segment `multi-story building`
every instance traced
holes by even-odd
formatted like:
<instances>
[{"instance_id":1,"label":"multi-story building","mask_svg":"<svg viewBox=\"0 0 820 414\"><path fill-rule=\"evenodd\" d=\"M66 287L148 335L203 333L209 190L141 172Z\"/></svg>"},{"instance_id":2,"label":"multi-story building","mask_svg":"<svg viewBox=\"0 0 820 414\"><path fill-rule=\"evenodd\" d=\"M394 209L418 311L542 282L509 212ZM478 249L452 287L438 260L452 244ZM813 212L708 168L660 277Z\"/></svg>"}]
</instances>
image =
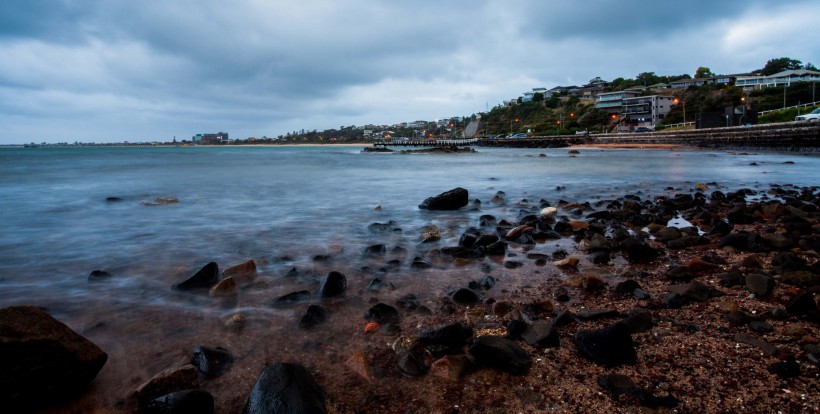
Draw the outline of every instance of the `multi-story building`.
<instances>
[{"instance_id":1,"label":"multi-story building","mask_svg":"<svg viewBox=\"0 0 820 414\"><path fill-rule=\"evenodd\" d=\"M197 143L216 143L230 140L229 139L229 134L226 132L219 132L217 133L213 133L197 134L192 137L192 142Z\"/></svg>"},{"instance_id":2,"label":"multi-story building","mask_svg":"<svg viewBox=\"0 0 820 414\"><path fill-rule=\"evenodd\" d=\"M820 72L806 69L790 70L781 72L768 76L738 76L735 82L735 86L747 90L761 89L771 87L776 87L785 85L788 86L795 82L816 82L820 81Z\"/></svg>"},{"instance_id":3,"label":"multi-story building","mask_svg":"<svg viewBox=\"0 0 820 414\"><path fill-rule=\"evenodd\" d=\"M653 95L651 96L645 96L625 98L622 100L621 113L622 125L628 128L643 127L654 128L670 111L673 104L673 96Z\"/></svg>"},{"instance_id":4,"label":"multi-story building","mask_svg":"<svg viewBox=\"0 0 820 414\"><path fill-rule=\"evenodd\" d=\"M621 111L624 99L636 97L640 95L640 92L634 91L615 91L617 92L599 93L596 98L596 108L605 110L611 114L619 114Z\"/></svg>"}]
</instances>

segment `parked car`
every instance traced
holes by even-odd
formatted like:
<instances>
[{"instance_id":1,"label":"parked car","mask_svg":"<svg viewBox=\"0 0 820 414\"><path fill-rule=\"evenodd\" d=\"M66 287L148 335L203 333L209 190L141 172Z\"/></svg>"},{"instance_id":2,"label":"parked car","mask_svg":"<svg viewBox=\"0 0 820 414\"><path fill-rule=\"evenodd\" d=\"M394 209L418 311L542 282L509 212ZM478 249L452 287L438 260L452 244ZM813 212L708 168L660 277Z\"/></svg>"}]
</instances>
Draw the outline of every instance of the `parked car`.
<instances>
[{"instance_id":1,"label":"parked car","mask_svg":"<svg viewBox=\"0 0 820 414\"><path fill-rule=\"evenodd\" d=\"M653 129L646 127L637 127L634 131L638 133L653 132Z\"/></svg>"},{"instance_id":2,"label":"parked car","mask_svg":"<svg viewBox=\"0 0 820 414\"><path fill-rule=\"evenodd\" d=\"M510 136L510 138L526 138L527 136L527 134L525 133L515 133Z\"/></svg>"},{"instance_id":3,"label":"parked car","mask_svg":"<svg viewBox=\"0 0 820 414\"><path fill-rule=\"evenodd\" d=\"M802 115L797 116L793 119L796 121L817 122L820 122L820 108L815 109L809 113Z\"/></svg>"}]
</instances>

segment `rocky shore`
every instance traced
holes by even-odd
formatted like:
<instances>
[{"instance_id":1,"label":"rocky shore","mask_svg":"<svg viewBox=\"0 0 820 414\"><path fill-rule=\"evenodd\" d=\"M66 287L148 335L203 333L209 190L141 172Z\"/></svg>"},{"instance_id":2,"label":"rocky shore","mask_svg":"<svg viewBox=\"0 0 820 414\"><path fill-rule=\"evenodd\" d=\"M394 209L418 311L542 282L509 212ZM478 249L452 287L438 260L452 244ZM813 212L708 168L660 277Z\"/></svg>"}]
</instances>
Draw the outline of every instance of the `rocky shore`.
<instances>
[{"instance_id":1,"label":"rocky shore","mask_svg":"<svg viewBox=\"0 0 820 414\"><path fill-rule=\"evenodd\" d=\"M460 232L457 244L444 243L447 230L431 225L421 230L416 252L381 242L368 246L360 254L378 265L317 275L296 267L281 277L295 282L293 291L272 297L271 279L258 275L256 258L224 269L214 262L168 288L186 295L225 301L245 295L267 296L271 309L292 310L293 319L286 329L270 331L250 310L238 310L222 321L220 343L190 346L148 377L128 373L112 402L97 395L114 375L92 381L90 387L66 387L67 394L47 407L44 412L78 411L204 412L421 413L598 412L813 412L820 406L820 310L816 301L820 291L820 187L773 186L767 191L721 188L718 183L699 183L689 188L661 188L653 198L634 192L615 199L578 203L571 200L509 200L501 190L490 200L473 200L462 187L419 201L421 209L449 214L486 205L505 206L504 215L485 215ZM414 273L457 275L444 295L423 289L407 291ZM0 346L21 338L18 327L30 317L16 308L0 321ZM3 375L16 378L39 368L31 364L17 364L3 356ZM366 226L372 235L403 233L395 222L372 222ZM178 347L159 342L147 352L162 355L164 347ZM90 274L90 281L111 277L102 270ZM19 404L19 393L3 394L3 399ZM550 245L549 254L530 252L538 246ZM114 364L121 351L108 354L108 364ZM106 353L96 354L94 361L106 363ZM14 360L31 361L17 353Z\"/></svg>"}]
</instances>

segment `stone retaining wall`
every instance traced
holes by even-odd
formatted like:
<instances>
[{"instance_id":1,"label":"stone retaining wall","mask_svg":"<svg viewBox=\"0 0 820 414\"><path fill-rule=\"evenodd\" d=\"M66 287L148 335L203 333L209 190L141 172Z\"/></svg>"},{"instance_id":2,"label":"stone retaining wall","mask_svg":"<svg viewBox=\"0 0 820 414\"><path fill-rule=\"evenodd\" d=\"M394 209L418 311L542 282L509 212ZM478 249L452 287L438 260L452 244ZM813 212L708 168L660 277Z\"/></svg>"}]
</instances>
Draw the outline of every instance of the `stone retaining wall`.
<instances>
[{"instance_id":1,"label":"stone retaining wall","mask_svg":"<svg viewBox=\"0 0 820 414\"><path fill-rule=\"evenodd\" d=\"M474 145L490 147L540 148L566 147L570 145L593 144L672 144L706 148L739 149L771 149L813 152L820 151L820 123L792 122L753 126L674 131L663 131L648 133L595 134L586 136L571 135L514 139L483 140Z\"/></svg>"}]
</instances>

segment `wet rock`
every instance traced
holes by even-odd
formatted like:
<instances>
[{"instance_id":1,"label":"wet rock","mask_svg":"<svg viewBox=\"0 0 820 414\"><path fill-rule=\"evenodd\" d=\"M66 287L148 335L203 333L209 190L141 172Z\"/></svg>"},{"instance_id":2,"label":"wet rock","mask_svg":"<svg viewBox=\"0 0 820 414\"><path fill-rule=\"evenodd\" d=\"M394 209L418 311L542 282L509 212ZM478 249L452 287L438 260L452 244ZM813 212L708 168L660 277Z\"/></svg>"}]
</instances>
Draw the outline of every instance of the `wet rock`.
<instances>
[{"instance_id":1,"label":"wet rock","mask_svg":"<svg viewBox=\"0 0 820 414\"><path fill-rule=\"evenodd\" d=\"M169 368L159 373L138 387L135 393L138 401L142 405L161 396L180 391L195 389L199 387L199 378L197 368L190 364Z\"/></svg>"},{"instance_id":2,"label":"wet rock","mask_svg":"<svg viewBox=\"0 0 820 414\"><path fill-rule=\"evenodd\" d=\"M380 334L384 336L396 336L402 333L401 328L397 325L390 323L381 326L379 329Z\"/></svg>"},{"instance_id":3,"label":"wet rock","mask_svg":"<svg viewBox=\"0 0 820 414\"><path fill-rule=\"evenodd\" d=\"M0 399L3 409L9 412L26 412L58 401L71 398L81 393L96 376L107 360L107 354L94 344L65 325L38 308L30 306L13 306L0 309Z\"/></svg>"},{"instance_id":4,"label":"wet rock","mask_svg":"<svg viewBox=\"0 0 820 414\"><path fill-rule=\"evenodd\" d=\"M475 341L469 351L477 363L499 369L515 375L521 375L527 372L531 364L530 355L523 349L514 342L505 338L494 336L480 336Z\"/></svg>"},{"instance_id":5,"label":"wet rock","mask_svg":"<svg viewBox=\"0 0 820 414\"><path fill-rule=\"evenodd\" d=\"M469 200L468 190L459 187L426 199L418 206L420 209L437 210L456 210L467 205Z\"/></svg>"},{"instance_id":6,"label":"wet rock","mask_svg":"<svg viewBox=\"0 0 820 414\"><path fill-rule=\"evenodd\" d=\"M628 261L631 263L646 263L654 261L659 256L659 252L655 249L641 242L625 243L625 250L627 254Z\"/></svg>"},{"instance_id":7,"label":"wet rock","mask_svg":"<svg viewBox=\"0 0 820 414\"><path fill-rule=\"evenodd\" d=\"M667 243L673 240L681 239L682 235L681 231L676 227L666 227L658 231L653 234L655 239L663 243Z\"/></svg>"},{"instance_id":8,"label":"wet rock","mask_svg":"<svg viewBox=\"0 0 820 414\"><path fill-rule=\"evenodd\" d=\"M420 300L417 295L413 294L406 294L397 299L396 303L399 308L410 313L420 306Z\"/></svg>"},{"instance_id":9,"label":"wet rock","mask_svg":"<svg viewBox=\"0 0 820 414\"><path fill-rule=\"evenodd\" d=\"M753 273L746 276L745 281L746 290L758 297L766 297L770 295L775 285L775 281L773 277L767 275Z\"/></svg>"},{"instance_id":10,"label":"wet rock","mask_svg":"<svg viewBox=\"0 0 820 414\"><path fill-rule=\"evenodd\" d=\"M367 289L372 291L384 289L389 289L391 290L396 288L392 283L388 281L384 281L382 278L376 277L371 280L368 285Z\"/></svg>"},{"instance_id":11,"label":"wet rock","mask_svg":"<svg viewBox=\"0 0 820 414\"><path fill-rule=\"evenodd\" d=\"M581 354L597 363L607 366L612 367L618 366L624 364L633 364L637 363L637 355L634 344L630 334L629 328L624 323L617 323L598 330L584 330L576 332L574 338L576 346Z\"/></svg>"},{"instance_id":12,"label":"wet rock","mask_svg":"<svg viewBox=\"0 0 820 414\"><path fill-rule=\"evenodd\" d=\"M90 281L97 281L106 280L112 277L112 275L108 272L101 270L94 270L89 274L88 279Z\"/></svg>"},{"instance_id":13,"label":"wet rock","mask_svg":"<svg viewBox=\"0 0 820 414\"><path fill-rule=\"evenodd\" d=\"M560 341L558 333L551 322L540 320L534 322L521 332L520 336L527 344L544 348L559 347L560 345Z\"/></svg>"},{"instance_id":14,"label":"wet rock","mask_svg":"<svg viewBox=\"0 0 820 414\"><path fill-rule=\"evenodd\" d=\"M411 267L415 269L428 269L433 267L432 263L420 257L414 257L414 258L411 264Z\"/></svg>"},{"instance_id":15,"label":"wet rock","mask_svg":"<svg viewBox=\"0 0 820 414\"><path fill-rule=\"evenodd\" d=\"M347 286L347 280L344 274L336 271L331 271L322 280L319 287L319 296L325 299L339 297L345 294Z\"/></svg>"},{"instance_id":16,"label":"wet rock","mask_svg":"<svg viewBox=\"0 0 820 414\"><path fill-rule=\"evenodd\" d=\"M375 244L369 246L364 249L363 254L364 256L371 257L382 256L386 254L386 246L383 244Z\"/></svg>"},{"instance_id":17,"label":"wet rock","mask_svg":"<svg viewBox=\"0 0 820 414\"><path fill-rule=\"evenodd\" d=\"M627 317L621 322L626 325L630 333L636 333L647 332L654 326L654 322L652 314L649 310L640 308L634 308L628 312Z\"/></svg>"},{"instance_id":18,"label":"wet rock","mask_svg":"<svg viewBox=\"0 0 820 414\"><path fill-rule=\"evenodd\" d=\"M465 306L469 306L474 305L481 302L483 298L479 293L471 289L467 288L462 288L457 290L450 296L450 300L455 304Z\"/></svg>"},{"instance_id":19,"label":"wet rock","mask_svg":"<svg viewBox=\"0 0 820 414\"><path fill-rule=\"evenodd\" d=\"M180 414L195 413L210 414L214 413L214 403L213 396L205 390L185 390L167 394L149 401L140 409L140 413L147 414Z\"/></svg>"},{"instance_id":20,"label":"wet rock","mask_svg":"<svg viewBox=\"0 0 820 414\"><path fill-rule=\"evenodd\" d=\"M579 261L579 259L574 257L568 257L561 260L554 262L555 265L561 267L574 267L578 265Z\"/></svg>"},{"instance_id":21,"label":"wet rock","mask_svg":"<svg viewBox=\"0 0 820 414\"><path fill-rule=\"evenodd\" d=\"M235 282L234 278L229 276L223 279L213 286L209 291L209 296L233 296L237 294L237 286Z\"/></svg>"},{"instance_id":22,"label":"wet rock","mask_svg":"<svg viewBox=\"0 0 820 414\"><path fill-rule=\"evenodd\" d=\"M174 289L186 291L201 288L209 288L214 284L218 282L219 274L218 264L214 262L210 262L201 269L195 274L186 280L178 284L172 286Z\"/></svg>"},{"instance_id":23,"label":"wet rock","mask_svg":"<svg viewBox=\"0 0 820 414\"><path fill-rule=\"evenodd\" d=\"M800 376L800 368L799 364L795 361L781 361L768 366L768 371L776 375L780 378L792 378Z\"/></svg>"},{"instance_id":24,"label":"wet rock","mask_svg":"<svg viewBox=\"0 0 820 414\"><path fill-rule=\"evenodd\" d=\"M287 363L276 363L264 369L251 391L244 409L244 414L293 414L298 413L321 414L327 412L325 406L326 394L308 371L302 365Z\"/></svg>"},{"instance_id":25,"label":"wet rock","mask_svg":"<svg viewBox=\"0 0 820 414\"><path fill-rule=\"evenodd\" d=\"M191 364L198 368L206 377L218 377L225 373L231 366L233 362L233 355L226 349L219 347L212 348L203 346L197 346L194 350L193 356Z\"/></svg>"},{"instance_id":26,"label":"wet rock","mask_svg":"<svg viewBox=\"0 0 820 414\"><path fill-rule=\"evenodd\" d=\"M427 225L421 228L421 232L422 242L427 243L438 241L441 239L441 235L440 231L437 226L433 225Z\"/></svg>"},{"instance_id":27,"label":"wet rock","mask_svg":"<svg viewBox=\"0 0 820 414\"><path fill-rule=\"evenodd\" d=\"M594 320L615 317L619 315L618 311L616 309L608 308L602 308L598 309L584 309L576 312L576 316L580 319L585 320Z\"/></svg>"},{"instance_id":28,"label":"wet rock","mask_svg":"<svg viewBox=\"0 0 820 414\"><path fill-rule=\"evenodd\" d=\"M467 372L471 366L471 363L469 359L466 355L446 355L433 362L430 371L432 375L452 381L459 381Z\"/></svg>"},{"instance_id":29,"label":"wet rock","mask_svg":"<svg viewBox=\"0 0 820 414\"><path fill-rule=\"evenodd\" d=\"M787 272L782 274L779 280L782 283L805 288L809 288L815 286L820 285L820 274L818 274L806 271L796 271L792 272Z\"/></svg>"},{"instance_id":30,"label":"wet rock","mask_svg":"<svg viewBox=\"0 0 820 414\"><path fill-rule=\"evenodd\" d=\"M230 316L225 322L225 327L233 331L239 331L243 329L247 324L247 317L243 314L237 313Z\"/></svg>"},{"instance_id":31,"label":"wet rock","mask_svg":"<svg viewBox=\"0 0 820 414\"><path fill-rule=\"evenodd\" d=\"M417 378L425 375L429 368L425 361L424 355L414 350L408 350L400 355L398 365L400 372L404 375L411 378Z\"/></svg>"},{"instance_id":32,"label":"wet rock","mask_svg":"<svg viewBox=\"0 0 820 414\"><path fill-rule=\"evenodd\" d=\"M590 260L593 264L604 265L609 264L611 260L610 256L609 251L597 251L591 255Z\"/></svg>"},{"instance_id":33,"label":"wet rock","mask_svg":"<svg viewBox=\"0 0 820 414\"><path fill-rule=\"evenodd\" d=\"M222 273L224 279L230 277L240 284L247 284L253 281L257 275L257 267L254 260L247 260L247 261L237 264L226 269Z\"/></svg>"},{"instance_id":34,"label":"wet rock","mask_svg":"<svg viewBox=\"0 0 820 414\"><path fill-rule=\"evenodd\" d=\"M631 296L636 289L640 289L641 287L639 283L633 279L627 279L627 280L620 282L616 285L614 290L616 294L623 296Z\"/></svg>"},{"instance_id":35,"label":"wet rock","mask_svg":"<svg viewBox=\"0 0 820 414\"><path fill-rule=\"evenodd\" d=\"M313 304L306 309L300 319L298 324L299 328L304 329L308 329L313 327L326 321L329 316L329 312L323 307L319 305Z\"/></svg>"},{"instance_id":36,"label":"wet rock","mask_svg":"<svg viewBox=\"0 0 820 414\"><path fill-rule=\"evenodd\" d=\"M345 365L357 374L368 382L371 382L374 378L373 372L373 368L364 352L357 352L351 356L347 361L346 359Z\"/></svg>"},{"instance_id":37,"label":"wet rock","mask_svg":"<svg viewBox=\"0 0 820 414\"><path fill-rule=\"evenodd\" d=\"M438 345L442 345L450 349L455 350L459 349L465 346L470 338L473 336L473 329L466 325L460 322L430 330L423 331L418 337L419 342L425 346Z\"/></svg>"},{"instance_id":38,"label":"wet rock","mask_svg":"<svg viewBox=\"0 0 820 414\"><path fill-rule=\"evenodd\" d=\"M365 315L365 320L372 321L381 324L391 323L396 324L400 323L401 317L398 310L391 306L383 303L379 303L369 308Z\"/></svg>"},{"instance_id":39,"label":"wet rock","mask_svg":"<svg viewBox=\"0 0 820 414\"><path fill-rule=\"evenodd\" d=\"M303 302L310 299L312 293L306 290L303 290L290 293L282 296L274 300L271 304L272 307L277 308L282 308Z\"/></svg>"},{"instance_id":40,"label":"wet rock","mask_svg":"<svg viewBox=\"0 0 820 414\"><path fill-rule=\"evenodd\" d=\"M820 322L820 308L818 308L817 303L814 298L812 290L807 289L788 301L786 308L789 314L816 322Z\"/></svg>"}]
</instances>

